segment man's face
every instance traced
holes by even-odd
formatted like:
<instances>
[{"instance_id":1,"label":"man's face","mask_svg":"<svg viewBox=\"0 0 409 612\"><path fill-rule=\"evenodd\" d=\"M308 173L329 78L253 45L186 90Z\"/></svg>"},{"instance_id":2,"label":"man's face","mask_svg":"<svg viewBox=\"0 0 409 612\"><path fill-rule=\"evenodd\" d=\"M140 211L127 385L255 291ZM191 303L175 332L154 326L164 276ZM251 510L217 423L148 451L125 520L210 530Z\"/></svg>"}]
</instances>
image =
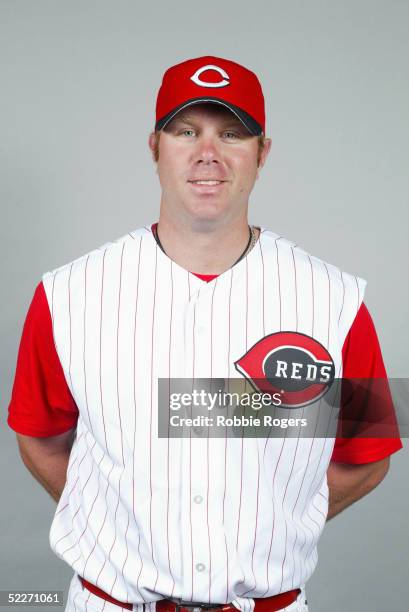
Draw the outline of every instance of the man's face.
<instances>
[{"instance_id":1,"label":"man's face","mask_svg":"<svg viewBox=\"0 0 409 612\"><path fill-rule=\"evenodd\" d=\"M257 167L258 149L258 137L251 135L231 111L216 104L198 104L179 112L163 130L160 136L159 155L157 170L162 189L162 205L168 208L171 213L184 218L206 220L232 220L246 214L249 195L258 175L258 170L264 163L272 142L267 138ZM155 136L151 133L149 144L154 151Z\"/></svg>"}]
</instances>

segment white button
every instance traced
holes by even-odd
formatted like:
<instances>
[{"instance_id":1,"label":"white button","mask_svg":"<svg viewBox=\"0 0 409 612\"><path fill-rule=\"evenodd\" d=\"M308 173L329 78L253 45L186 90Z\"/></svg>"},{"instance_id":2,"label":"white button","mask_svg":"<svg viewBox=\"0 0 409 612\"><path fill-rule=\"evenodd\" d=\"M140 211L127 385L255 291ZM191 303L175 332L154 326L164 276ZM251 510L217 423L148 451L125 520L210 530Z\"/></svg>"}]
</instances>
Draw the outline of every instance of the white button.
<instances>
[{"instance_id":1,"label":"white button","mask_svg":"<svg viewBox=\"0 0 409 612\"><path fill-rule=\"evenodd\" d=\"M200 572L204 570L205 569L205 565L201 563L198 563L197 565L196 563L196 567L197 571L201 571Z\"/></svg>"},{"instance_id":2,"label":"white button","mask_svg":"<svg viewBox=\"0 0 409 612\"><path fill-rule=\"evenodd\" d=\"M203 497L200 495L196 495L194 498L194 502L198 504L202 502L203 501Z\"/></svg>"}]
</instances>

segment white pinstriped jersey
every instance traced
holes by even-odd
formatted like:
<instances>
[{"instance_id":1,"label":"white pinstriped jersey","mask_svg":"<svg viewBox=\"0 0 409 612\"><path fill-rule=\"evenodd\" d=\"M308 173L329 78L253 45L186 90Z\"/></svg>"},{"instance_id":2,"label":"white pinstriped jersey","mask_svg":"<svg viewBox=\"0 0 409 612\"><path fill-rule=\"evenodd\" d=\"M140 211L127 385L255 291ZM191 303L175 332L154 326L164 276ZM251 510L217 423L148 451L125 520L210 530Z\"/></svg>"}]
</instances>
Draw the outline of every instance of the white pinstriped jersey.
<instances>
[{"instance_id":1,"label":"white pinstriped jersey","mask_svg":"<svg viewBox=\"0 0 409 612\"><path fill-rule=\"evenodd\" d=\"M335 439L315 438L184 438L157 438L157 378L241 377L233 364L253 345L269 334L283 330L304 333L321 343L331 355L337 377L342 375L342 346L364 296L365 281L341 271L264 228L256 245L243 260L207 284L162 253L148 226L135 231L43 276L43 282L50 308L56 347L71 392L79 409L77 433L70 457L66 484L57 507L50 534L51 546L76 572L120 601L137 603L150 602L167 597L206 602L233 602L244 610L254 597L266 597L305 585L317 564L317 543L326 520L328 497L326 474Z\"/></svg>"}]
</instances>

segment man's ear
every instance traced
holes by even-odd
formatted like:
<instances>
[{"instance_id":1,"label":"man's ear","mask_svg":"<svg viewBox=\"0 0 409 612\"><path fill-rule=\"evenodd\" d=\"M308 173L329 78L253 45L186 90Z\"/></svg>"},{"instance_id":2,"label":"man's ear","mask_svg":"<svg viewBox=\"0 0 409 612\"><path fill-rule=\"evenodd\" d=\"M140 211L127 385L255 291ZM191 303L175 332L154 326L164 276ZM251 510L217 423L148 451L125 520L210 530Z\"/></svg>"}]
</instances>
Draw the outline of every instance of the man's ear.
<instances>
[{"instance_id":1,"label":"man's ear","mask_svg":"<svg viewBox=\"0 0 409 612\"><path fill-rule=\"evenodd\" d=\"M257 170L256 178L259 178L259 174L261 169L264 165L271 149L272 144L272 140L270 138L266 138L264 142L264 145L262 150L260 154L259 162Z\"/></svg>"},{"instance_id":2,"label":"man's ear","mask_svg":"<svg viewBox=\"0 0 409 612\"><path fill-rule=\"evenodd\" d=\"M272 142L271 138L266 138L265 140L263 149L261 153L260 158L259 168L263 167L265 163L272 146Z\"/></svg>"},{"instance_id":3,"label":"man's ear","mask_svg":"<svg viewBox=\"0 0 409 612\"><path fill-rule=\"evenodd\" d=\"M151 132L149 135L148 144L152 154L152 156L155 162L154 154L156 146L157 134L156 136L155 132Z\"/></svg>"}]
</instances>

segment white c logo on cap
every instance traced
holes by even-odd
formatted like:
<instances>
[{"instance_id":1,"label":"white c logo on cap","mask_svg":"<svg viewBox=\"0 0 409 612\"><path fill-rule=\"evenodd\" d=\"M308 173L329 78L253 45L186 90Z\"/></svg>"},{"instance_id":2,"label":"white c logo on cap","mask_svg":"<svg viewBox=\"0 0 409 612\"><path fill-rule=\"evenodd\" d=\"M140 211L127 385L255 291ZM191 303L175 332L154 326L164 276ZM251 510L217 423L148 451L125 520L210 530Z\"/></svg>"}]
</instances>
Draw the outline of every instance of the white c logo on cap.
<instances>
[{"instance_id":1,"label":"white c logo on cap","mask_svg":"<svg viewBox=\"0 0 409 612\"><path fill-rule=\"evenodd\" d=\"M190 77L193 82L198 85L203 87L216 88L223 87L229 84L229 76L226 71L219 67L215 65L206 65L197 70L194 75ZM200 79L200 75L207 70L214 70L220 74L223 78L223 80L216 82L205 82Z\"/></svg>"}]
</instances>

